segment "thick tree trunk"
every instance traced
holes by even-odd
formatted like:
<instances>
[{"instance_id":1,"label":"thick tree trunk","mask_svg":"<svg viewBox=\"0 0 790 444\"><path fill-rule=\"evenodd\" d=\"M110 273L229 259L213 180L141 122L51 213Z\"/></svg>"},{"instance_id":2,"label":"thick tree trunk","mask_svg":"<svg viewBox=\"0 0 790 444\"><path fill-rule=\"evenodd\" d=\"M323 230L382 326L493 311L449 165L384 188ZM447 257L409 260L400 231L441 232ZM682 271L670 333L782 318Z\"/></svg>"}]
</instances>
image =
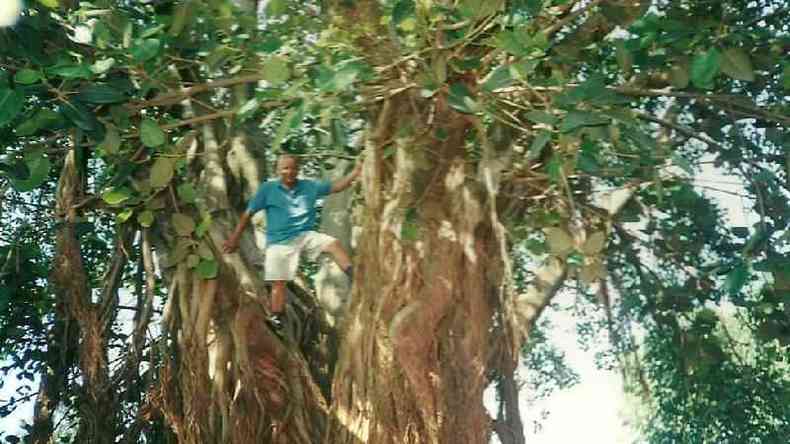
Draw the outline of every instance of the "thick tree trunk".
<instances>
[{"instance_id":1,"label":"thick tree trunk","mask_svg":"<svg viewBox=\"0 0 790 444\"><path fill-rule=\"evenodd\" d=\"M364 176L366 205L364 228L359 248L358 279L334 381L332 422L323 442L327 444L356 443L488 443L490 420L481 400L487 381L490 337L497 291L501 276L501 253L486 211L486 195L468 168L465 154L468 120L448 109L437 110L433 123L445 131L446 139L434 138L434 128L420 127L428 120L411 115L406 99L384 104L368 142ZM400 129L410 127L420 136L396 139L396 155L384 157L384 145Z\"/></svg>"},{"instance_id":2,"label":"thick tree trunk","mask_svg":"<svg viewBox=\"0 0 790 444\"><path fill-rule=\"evenodd\" d=\"M102 307L92 302L88 275L83 264L80 245L76 232L77 213L74 207L82 192L82 184L76 160L76 154L73 149L66 157L58 185L56 212L61 222L56 235L56 256L52 278L58 293L58 299L63 301L69 316L79 324L79 365L83 381L80 403L80 423L77 435L77 441L87 443L105 443L114 441L116 433L116 421L114 397L114 389L109 382L109 370L106 349L106 321Z\"/></svg>"}]
</instances>

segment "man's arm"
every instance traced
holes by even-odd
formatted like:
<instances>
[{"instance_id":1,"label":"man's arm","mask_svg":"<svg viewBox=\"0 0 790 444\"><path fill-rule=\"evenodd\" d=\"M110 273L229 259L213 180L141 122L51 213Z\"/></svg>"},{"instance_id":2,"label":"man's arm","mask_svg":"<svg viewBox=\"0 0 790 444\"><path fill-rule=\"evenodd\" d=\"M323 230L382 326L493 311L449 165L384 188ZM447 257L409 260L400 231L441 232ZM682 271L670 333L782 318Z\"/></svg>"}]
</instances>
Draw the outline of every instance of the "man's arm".
<instances>
[{"instance_id":1,"label":"man's arm","mask_svg":"<svg viewBox=\"0 0 790 444\"><path fill-rule=\"evenodd\" d=\"M223 247L223 251L226 253L233 253L237 249L239 244L239 240L244 230L249 222L252 215L249 211L244 211L234 231L230 237L224 242Z\"/></svg>"},{"instance_id":2,"label":"man's arm","mask_svg":"<svg viewBox=\"0 0 790 444\"><path fill-rule=\"evenodd\" d=\"M330 193L337 193L343 191L351 186L354 181L359 175L361 172L362 166L362 162L363 161L359 160L350 174L344 177L333 182L331 188Z\"/></svg>"}]
</instances>

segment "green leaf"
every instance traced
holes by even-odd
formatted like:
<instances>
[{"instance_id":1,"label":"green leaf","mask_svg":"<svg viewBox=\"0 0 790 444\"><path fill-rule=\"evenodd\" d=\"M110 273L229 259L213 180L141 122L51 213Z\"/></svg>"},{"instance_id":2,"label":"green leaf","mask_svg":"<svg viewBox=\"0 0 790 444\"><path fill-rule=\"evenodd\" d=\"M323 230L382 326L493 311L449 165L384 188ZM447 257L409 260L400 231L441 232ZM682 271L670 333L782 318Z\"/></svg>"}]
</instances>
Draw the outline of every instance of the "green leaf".
<instances>
[{"instance_id":1,"label":"green leaf","mask_svg":"<svg viewBox=\"0 0 790 444\"><path fill-rule=\"evenodd\" d=\"M174 174L175 159L164 157L158 157L151 168L149 182L152 188L162 188L168 185L172 179Z\"/></svg>"},{"instance_id":2,"label":"green leaf","mask_svg":"<svg viewBox=\"0 0 790 444\"><path fill-rule=\"evenodd\" d=\"M691 82L697 87L703 89L709 89L713 88L713 81L720 71L721 53L715 48L711 48L706 52L695 56L692 62L691 69Z\"/></svg>"},{"instance_id":3,"label":"green leaf","mask_svg":"<svg viewBox=\"0 0 790 444\"><path fill-rule=\"evenodd\" d=\"M131 190L125 187L119 187L117 188L113 187L103 192L101 197L107 204L112 205L118 205L131 198L132 194Z\"/></svg>"},{"instance_id":4,"label":"green leaf","mask_svg":"<svg viewBox=\"0 0 790 444\"><path fill-rule=\"evenodd\" d=\"M178 5L173 15L173 18L168 33L171 37L175 37L179 36L189 22L192 15L191 13L194 8L194 3L186 1Z\"/></svg>"},{"instance_id":5,"label":"green leaf","mask_svg":"<svg viewBox=\"0 0 790 444\"><path fill-rule=\"evenodd\" d=\"M149 38L148 39L138 40L136 41L134 46L130 49L130 53L136 62L144 62L156 57L159 53L161 46L161 42L159 39Z\"/></svg>"},{"instance_id":6,"label":"green leaf","mask_svg":"<svg viewBox=\"0 0 790 444\"><path fill-rule=\"evenodd\" d=\"M606 269L602 261L596 258L596 259L584 263L579 271L579 277L583 283L589 285L606 276Z\"/></svg>"},{"instance_id":7,"label":"green leaf","mask_svg":"<svg viewBox=\"0 0 790 444\"><path fill-rule=\"evenodd\" d=\"M152 226L155 218L153 211L149 210L144 210L138 214L137 219L138 223L143 227L147 228Z\"/></svg>"},{"instance_id":8,"label":"green leaf","mask_svg":"<svg viewBox=\"0 0 790 444\"><path fill-rule=\"evenodd\" d=\"M108 71L114 66L116 62L114 58L108 58L106 59L98 60L92 65L90 69L97 75L106 73Z\"/></svg>"},{"instance_id":9,"label":"green leaf","mask_svg":"<svg viewBox=\"0 0 790 444\"><path fill-rule=\"evenodd\" d=\"M462 113L473 114L479 111L479 106L475 100L471 97L471 92L465 84L461 83L454 83L449 88L448 104L454 109Z\"/></svg>"},{"instance_id":10,"label":"green leaf","mask_svg":"<svg viewBox=\"0 0 790 444\"><path fill-rule=\"evenodd\" d=\"M194 232L195 228L195 223L193 219L189 216L183 213L174 213L171 220L174 228L177 233L181 236L189 236Z\"/></svg>"},{"instance_id":11,"label":"green leaf","mask_svg":"<svg viewBox=\"0 0 790 444\"><path fill-rule=\"evenodd\" d=\"M581 249L585 255L596 255L602 252L605 246L606 242L606 234L602 231L596 231L589 236L585 242Z\"/></svg>"},{"instance_id":12,"label":"green leaf","mask_svg":"<svg viewBox=\"0 0 790 444\"><path fill-rule=\"evenodd\" d=\"M563 182L563 175L564 177L563 167L564 163L561 154L555 153L549 161L546 168L550 181L555 184L559 184Z\"/></svg>"},{"instance_id":13,"label":"green leaf","mask_svg":"<svg viewBox=\"0 0 790 444\"><path fill-rule=\"evenodd\" d=\"M550 125L554 126L553 125L557 123L558 119L557 117L547 112L543 111L534 110L529 112L525 115L527 119L535 123Z\"/></svg>"},{"instance_id":14,"label":"green leaf","mask_svg":"<svg viewBox=\"0 0 790 444\"><path fill-rule=\"evenodd\" d=\"M67 79L88 79L92 77L93 73L88 65L62 65L51 68L47 70L50 75L58 76Z\"/></svg>"},{"instance_id":15,"label":"green leaf","mask_svg":"<svg viewBox=\"0 0 790 444\"><path fill-rule=\"evenodd\" d=\"M275 85L287 81L290 77L290 71L287 59L277 56L279 57L272 57L264 63L262 70L262 75L263 79Z\"/></svg>"},{"instance_id":16,"label":"green leaf","mask_svg":"<svg viewBox=\"0 0 790 444\"><path fill-rule=\"evenodd\" d=\"M567 255L569 253L573 250L573 240L569 234L563 229L556 227L550 227L543 230L545 234L549 250L553 254L559 256Z\"/></svg>"},{"instance_id":17,"label":"green leaf","mask_svg":"<svg viewBox=\"0 0 790 444\"><path fill-rule=\"evenodd\" d=\"M690 162L681 155L677 153L673 152L671 155L671 157L673 164L681 168L685 172L690 175L694 174L693 168Z\"/></svg>"},{"instance_id":18,"label":"green leaf","mask_svg":"<svg viewBox=\"0 0 790 444\"><path fill-rule=\"evenodd\" d=\"M116 215L116 222L120 224L127 222L134 212L132 208L126 208L121 212Z\"/></svg>"},{"instance_id":19,"label":"green leaf","mask_svg":"<svg viewBox=\"0 0 790 444\"><path fill-rule=\"evenodd\" d=\"M292 122L302 118L303 116L303 106L299 106L290 110L279 126L271 145L271 150L274 152L279 152L282 143L292 128Z\"/></svg>"},{"instance_id":20,"label":"green leaf","mask_svg":"<svg viewBox=\"0 0 790 444\"><path fill-rule=\"evenodd\" d=\"M687 62L676 62L670 69L670 83L675 87L681 89L688 87L690 80L690 70L689 66Z\"/></svg>"},{"instance_id":21,"label":"green leaf","mask_svg":"<svg viewBox=\"0 0 790 444\"><path fill-rule=\"evenodd\" d=\"M733 227L732 230L733 234L739 237L743 238L747 238L749 235L749 231L747 227Z\"/></svg>"},{"instance_id":22,"label":"green leaf","mask_svg":"<svg viewBox=\"0 0 790 444\"><path fill-rule=\"evenodd\" d=\"M48 8L53 9L54 9L58 8L59 4L59 0L38 0L41 4Z\"/></svg>"},{"instance_id":23,"label":"green leaf","mask_svg":"<svg viewBox=\"0 0 790 444\"><path fill-rule=\"evenodd\" d=\"M414 0L398 0L393 8L392 15L392 23L397 26L401 24L405 19L415 17L416 8Z\"/></svg>"},{"instance_id":24,"label":"green leaf","mask_svg":"<svg viewBox=\"0 0 790 444\"><path fill-rule=\"evenodd\" d=\"M152 210L157 210L164 209L166 206L165 198L160 195L157 197L155 197L149 200L145 203L145 208Z\"/></svg>"},{"instance_id":25,"label":"green leaf","mask_svg":"<svg viewBox=\"0 0 790 444\"><path fill-rule=\"evenodd\" d=\"M110 108L110 112L113 121L117 127L122 129L126 129L131 125L130 119L130 115L126 108L122 106L114 106Z\"/></svg>"},{"instance_id":26,"label":"green leaf","mask_svg":"<svg viewBox=\"0 0 790 444\"><path fill-rule=\"evenodd\" d=\"M126 97L123 93L108 85L100 84L91 84L82 89L78 94L78 98L85 103L102 104L108 104L122 102L126 101Z\"/></svg>"},{"instance_id":27,"label":"green leaf","mask_svg":"<svg viewBox=\"0 0 790 444\"><path fill-rule=\"evenodd\" d=\"M195 244L195 241L189 238L179 238L177 241L175 246L167 257L167 266L173 266L185 260L190 253Z\"/></svg>"},{"instance_id":28,"label":"green leaf","mask_svg":"<svg viewBox=\"0 0 790 444\"><path fill-rule=\"evenodd\" d=\"M156 147L165 143L165 135L157 123L157 122L151 119L145 119L141 122L140 129L140 139L143 144L148 147Z\"/></svg>"},{"instance_id":29,"label":"green leaf","mask_svg":"<svg viewBox=\"0 0 790 444\"><path fill-rule=\"evenodd\" d=\"M286 14L287 12L287 0L269 0L266 4L265 9L266 15L270 17L274 17Z\"/></svg>"},{"instance_id":30,"label":"green leaf","mask_svg":"<svg viewBox=\"0 0 790 444\"><path fill-rule=\"evenodd\" d=\"M608 124L611 120L609 118L603 115L586 111L570 111L563 120L563 121L560 127L560 131L565 132L569 132L581 127L587 126L591 126Z\"/></svg>"},{"instance_id":31,"label":"green leaf","mask_svg":"<svg viewBox=\"0 0 790 444\"><path fill-rule=\"evenodd\" d=\"M721 62L721 71L733 79L751 82L755 80L755 73L748 53L742 48L730 48L722 51Z\"/></svg>"},{"instance_id":32,"label":"green leaf","mask_svg":"<svg viewBox=\"0 0 790 444\"><path fill-rule=\"evenodd\" d=\"M541 130L536 136L531 145L528 152L528 159L532 161L537 160L540 156L542 151L546 144L550 141L551 137L551 133L545 130Z\"/></svg>"},{"instance_id":33,"label":"green leaf","mask_svg":"<svg viewBox=\"0 0 790 444\"><path fill-rule=\"evenodd\" d=\"M529 36L522 30L506 30L498 33L494 39L494 45L499 49L501 49L513 55L521 57L528 55Z\"/></svg>"},{"instance_id":34,"label":"green leaf","mask_svg":"<svg viewBox=\"0 0 790 444\"><path fill-rule=\"evenodd\" d=\"M17 135L23 137L32 135L43 129L47 129L63 122L62 116L59 114L49 109L44 108L38 110L33 116L15 128Z\"/></svg>"},{"instance_id":35,"label":"green leaf","mask_svg":"<svg viewBox=\"0 0 790 444\"><path fill-rule=\"evenodd\" d=\"M195 272L203 279L208 280L213 279L217 277L219 267L217 261L211 260L201 259L199 263L195 269Z\"/></svg>"},{"instance_id":36,"label":"green leaf","mask_svg":"<svg viewBox=\"0 0 790 444\"><path fill-rule=\"evenodd\" d=\"M9 122L13 121L22 110L24 105L24 97L19 91L8 89L2 89L0 92L0 128L6 126Z\"/></svg>"},{"instance_id":37,"label":"green leaf","mask_svg":"<svg viewBox=\"0 0 790 444\"><path fill-rule=\"evenodd\" d=\"M728 273L724 286L726 291L732 294L738 293L743 287L749 279L749 271L746 263L741 263Z\"/></svg>"},{"instance_id":38,"label":"green leaf","mask_svg":"<svg viewBox=\"0 0 790 444\"><path fill-rule=\"evenodd\" d=\"M80 102L75 100L62 104L60 109L63 116L75 125L83 130L91 132L95 130L99 127L99 123L93 112L86 107Z\"/></svg>"},{"instance_id":39,"label":"green leaf","mask_svg":"<svg viewBox=\"0 0 790 444\"><path fill-rule=\"evenodd\" d=\"M36 83L44 78L43 73L37 70L27 69L22 69L16 73L14 77L14 81L19 84L28 85Z\"/></svg>"},{"instance_id":40,"label":"green leaf","mask_svg":"<svg viewBox=\"0 0 790 444\"><path fill-rule=\"evenodd\" d=\"M576 160L576 167L583 172L595 176L601 171L601 166L598 161L596 154L598 147L588 139L583 142L581 151Z\"/></svg>"},{"instance_id":41,"label":"green leaf","mask_svg":"<svg viewBox=\"0 0 790 444\"><path fill-rule=\"evenodd\" d=\"M272 53L276 51L282 47L283 41L274 35L270 35L264 38L264 40L256 47L261 51L267 53Z\"/></svg>"},{"instance_id":42,"label":"green leaf","mask_svg":"<svg viewBox=\"0 0 790 444\"><path fill-rule=\"evenodd\" d=\"M182 201L186 202L191 204L196 202L197 197L197 193L194 187L191 183L182 183L177 187L177 191L178 195Z\"/></svg>"},{"instance_id":43,"label":"green leaf","mask_svg":"<svg viewBox=\"0 0 790 444\"><path fill-rule=\"evenodd\" d=\"M51 165L50 161L43 149L36 149L31 151L26 152L24 156L24 161L29 173L28 177L24 179L16 179L12 178L12 183L15 189L20 192L25 192L33 190L43 184L48 178Z\"/></svg>"},{"instance_id":44,"label":"green leaf","mask_svg":"<svg viewBox=\"0 0 790 444\"><path fill-rule=\"evenodd\" d=\"M201 238L207 233L211 226L213 222L210 214L206 214L198 225L195 230L196 235Z\"/></svg>"},{"instance_id":45,"label":"green leaf","mask_svg":"<svg viewBox=\"0 0 790 444\"><path fill-rule=\"evenodd\" d=\"M347 65L334 73L332 80L329 85L330 87L329 91L344 91L356 81L361 69L355 65Z\"/></svg>"},{"instance_id":46,"label":"green leaf","mask_svg":"<svg viewBox=\"0 0 790 444\"><path fill-rule=\"evenodd\" d=\"M116 127L112 124L108 124L105 128L105 137L99 148L107 154L117 154L121 145L121 140L120 135Z\"/></svg>"},{"instance_id":47,"label":"green leaf","mask_svg":"<svg viewBox=\"0 0 790 444\"><path fill-rule=\"evenodd\" d=\"M3 286L0 286L0 314L4 314L5 310L9 303L11 290L7 287Z\"/></svg>"},{"instance_id":48,"label":"green leaf","mask_svg":"<svg viewBox=\"0 0 790 444\"><path fill-rule=\"evenodd\" d=\"M488 77L481 87L486 91L492 92L498 89L506 87L513 83L513 78L511 74L509 65L498 66L494 71L490 73Z\"/></svg>"},{"instance_id":49,"label":"green leaf","mask_svg":"<svg viewBox=\"0 0 790 444\"><path fill-rule=\"evenodd\" d=\"M259 99L254 97L246 102L240 107L238 111L237 116L240 122L243 122L249 119L258 109L260 105Z\"/></svg>"}]
</instances>

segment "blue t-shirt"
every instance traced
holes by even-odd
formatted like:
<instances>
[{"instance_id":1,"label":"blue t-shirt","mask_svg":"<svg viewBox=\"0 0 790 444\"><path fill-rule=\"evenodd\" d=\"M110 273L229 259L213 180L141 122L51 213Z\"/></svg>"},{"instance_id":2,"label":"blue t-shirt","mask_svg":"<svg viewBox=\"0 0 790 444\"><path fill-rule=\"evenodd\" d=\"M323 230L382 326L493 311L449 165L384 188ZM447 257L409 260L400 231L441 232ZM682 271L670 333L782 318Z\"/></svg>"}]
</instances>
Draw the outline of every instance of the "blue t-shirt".
<instances>
[{"instance_id":1,"label":"blue t-shirt","mask_svg":"<svg viewBox=\"0 0 790 444\"><path fill-rule=\"evenodd\" d=\"M251 215L261 210L265 210L267 222L266 237L269 244L283 243L303 233L314 229L316 221L316 204L317 200L329 194L331 190L331 181L297 180L293 188L287 189L280 180L273 180L262 183L248 205L247 210Z\"/></svg>"}]
</instances>

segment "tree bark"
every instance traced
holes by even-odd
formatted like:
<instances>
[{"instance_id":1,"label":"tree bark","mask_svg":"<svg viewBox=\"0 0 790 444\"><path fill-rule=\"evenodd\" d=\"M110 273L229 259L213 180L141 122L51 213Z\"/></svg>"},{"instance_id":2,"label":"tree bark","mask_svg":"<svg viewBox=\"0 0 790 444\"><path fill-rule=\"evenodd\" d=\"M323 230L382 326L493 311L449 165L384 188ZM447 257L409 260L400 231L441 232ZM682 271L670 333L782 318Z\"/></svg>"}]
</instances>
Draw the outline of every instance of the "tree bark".
<instances>
[{"instance_id":1,"label":"tree bark","mask_svg":"<svg viewBox=\"0 0 790 444\"><path fill-rule=\"evenodd\" d=\"M487 443L491 424L481 398L488 381L486 372L493 312L502 269L500 248L486 212L486 195L467 167L464 144L470 125L465 117L447 108L437 109L433 123L448 135L444 140L433 137L434 129L422 127L425 116L414 116L409 104L414 102L414 97L389 100L379 111L368 136L364 183L366 204L363 231L359 247L358 275L364 277L357 283L334 380L331 423L323 442L327 444L356 443ZM386 144L400 128L415 128L413 137L395 139L396 154L388 158L383 155Z\"/></svg>"},{"instance_id":2,"label":"tree bark","mask_svg":"<svg viewBox=\"0 0 790 444\"><path fill-rule=\"evenodd\" d=\"M76 160L76 152L73 148L66 156L58 185L56 210L60 223L56 236L56 254L52 278L58 293L58 299L63 301L69 317L75 320L79 326L79 364L83 380L80 403L80 421L76 440L86 443L105 443L114 441L117 430L114 397L114 389L109 382L109 370L106 349L106 320L103 315L102 307L92 302L89 278L82 260L80 244L76 231L77 214L75 207L82 193L82 181Z\"/></svg>"}]
</instances>

